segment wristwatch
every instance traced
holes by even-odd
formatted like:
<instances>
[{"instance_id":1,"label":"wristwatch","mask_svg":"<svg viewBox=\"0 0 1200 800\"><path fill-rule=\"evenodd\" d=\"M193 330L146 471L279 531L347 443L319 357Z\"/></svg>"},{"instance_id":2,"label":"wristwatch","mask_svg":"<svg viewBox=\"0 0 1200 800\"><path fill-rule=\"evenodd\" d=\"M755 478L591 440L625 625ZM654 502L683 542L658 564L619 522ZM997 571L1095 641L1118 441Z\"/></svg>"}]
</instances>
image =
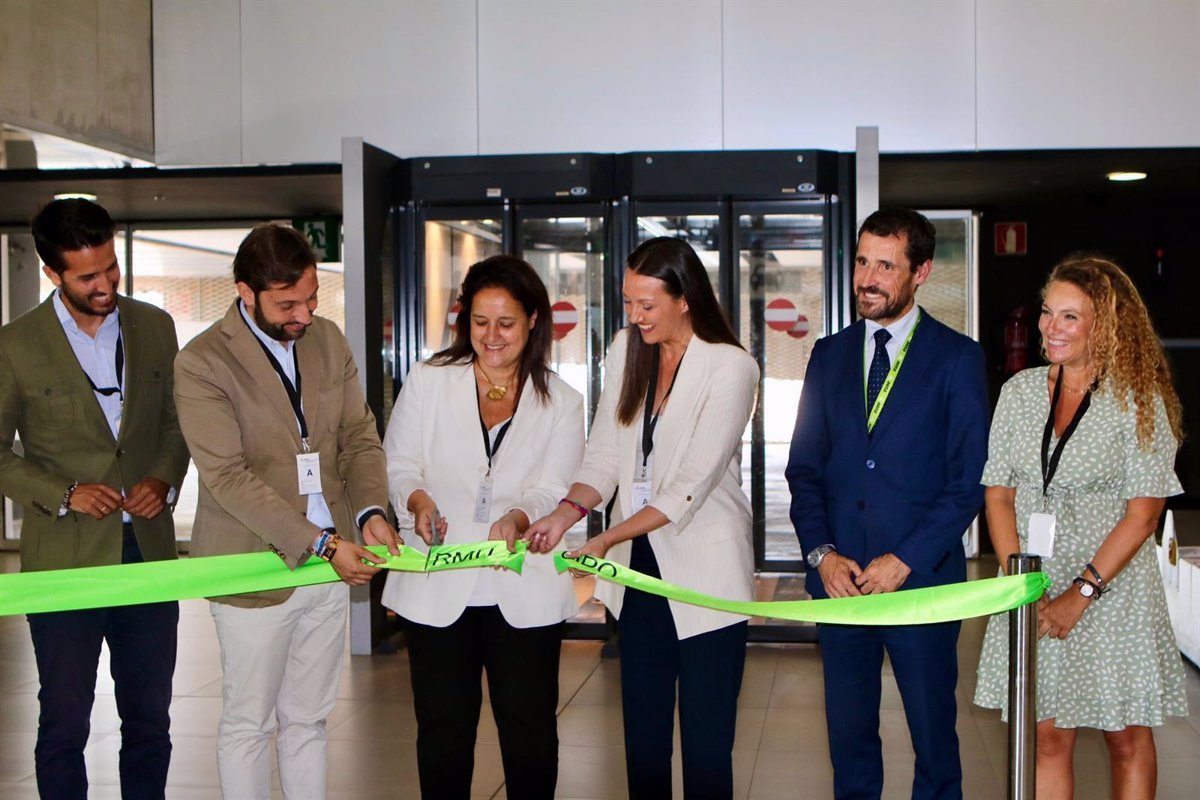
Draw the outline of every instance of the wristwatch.
<instances>
[{"instance_id":1,"label":"wristwatch","mask_svg":"<svg viewBox=\"0 0 1200 800\"><path fill-rule=\"evenodd\" d=\"M807 555L807 563L810 568L817 569L825 557L832 552L836 552L836 547L831 544L826 544L813 548Z\"/></svg>"},{"instance_id":2,"label":"wristwatch","mask_svg":"<svg viewBox=\"0 0 1200 800\"><path fill-rule=\"evenodd\" d=\"M1092 583L1081 576L1074 579L1073 585L1077 587L1080 594L1086 599L1091 600L1099 595L1099 589Z\"/></svg>"}]
</instances>

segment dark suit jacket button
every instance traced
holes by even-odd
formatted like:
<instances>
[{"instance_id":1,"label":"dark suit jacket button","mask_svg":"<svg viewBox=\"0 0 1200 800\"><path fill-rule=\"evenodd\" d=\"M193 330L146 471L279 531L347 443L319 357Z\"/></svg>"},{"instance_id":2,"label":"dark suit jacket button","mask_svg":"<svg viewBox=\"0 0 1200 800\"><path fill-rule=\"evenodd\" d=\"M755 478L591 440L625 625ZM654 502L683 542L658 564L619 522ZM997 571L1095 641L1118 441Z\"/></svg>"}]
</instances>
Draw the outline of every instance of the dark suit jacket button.
<instances>
[{"instance_id":1,"label":"dark suit jacket button","mask_svg":"<svg viewBox=\"0 0 1200 800\"><path fill-rule=\"evenodd\" d=\"M857 502L857 507L860 511L865 509L865 502L861 500Z\"/></svg>"},{"instance_id":2,"label":"dark suit jacket button","mask_svg":"<svg viewBox=\"0 0 1200 800\"><path fill-rule=\"evenodd\" d=\"M866 467L868 470L872 470L875 468L876 464L874 460L866 460Z\"/></svg>"},{"instance_id":3,"label":"dark suit jacket button","mask_svg":"<svg viewBox=\"0 0 1200 800\"><path fill-rule=\"evenodd\" d=\"M124 449L118 449L116 452L116 457L120 458L124 455L125 451Z\"/></svg>"}]
</instances>

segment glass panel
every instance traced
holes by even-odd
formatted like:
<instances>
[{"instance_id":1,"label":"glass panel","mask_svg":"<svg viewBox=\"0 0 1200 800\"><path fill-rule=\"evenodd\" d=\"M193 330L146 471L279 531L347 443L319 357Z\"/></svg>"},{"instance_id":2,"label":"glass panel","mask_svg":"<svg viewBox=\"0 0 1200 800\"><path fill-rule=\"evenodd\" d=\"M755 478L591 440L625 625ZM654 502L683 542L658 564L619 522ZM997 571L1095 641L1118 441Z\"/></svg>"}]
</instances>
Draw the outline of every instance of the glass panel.
<instances>
[{"instance_id":1,"label":"glass panel","mask_svg":"<svg viewBox=\"0 0 1200 800\"><path fill-rule=\"evenodd\" d=\"M918 301L932 316L958 332L975 337L972 308L971 263L974 251L972 212L924 212L935 226L937 239L932 272L917 294Z\"/></svg>"},{"instance_id":2,"label":"glass panel","mask_svg":"<svg viewBox=\"0 0 1200 800\"><path fill-rule=\"evenodd\" d=\"M763 387L756 416L761 415L764 456L762 476L765 530L764 552L766 560L800 560L801 552L789 517L790 495L784 475L803 379L814 340L825 333L825 295L823 214L745 214L739 216L740 339L763 366ZM750 494L752 485L752 422L743 440L743 488Z\"/></svg>"},{"instance_id":3,"label":"glass panel","mask_svg":"<svg viewBox=\"0 0 1200 800\"><path fill-rule=\"evenodd\" d=\"M694 214L683 216L658 215L654 216L638 216L637 239L639 244L649 239L660 236L666 236L685 239L698 254L707 271L715 292L719 295L719 216L715 214Z\"/></svg>"},{"instance_id":4,"label":"glass panel","mask_svg":"<svg viewBox=\"0 0 1200 800\"><path fill-rule=\"evenodd\" d=\"M556 328L552 348L552 366L565 381L583 395L588 412L585 423L589 426L601 386L601 367L606 346L604 339L604 305L605 243L604 220L598 217L557 217L524 220L521 229L522 256L535 268L547 287L552 305L563 304L554 310ZM572 550L587 542L587 520L582 520L566 534L566 546Z\"/></svg>"},{"instance_id":5,"label":"glass panel","mask_svg":"<svg viewBox=\"0 0 1200 800\"><path fill-rule=\"evenodd\" d=\"M454 337L449 315L454 314L461 284L467 269L473 264L490 256L503 253L501 221L490 219L481 220L427 221L424 226L425 317L421 355L422 360L448 346Z\"/></svg>"}]
</instances>

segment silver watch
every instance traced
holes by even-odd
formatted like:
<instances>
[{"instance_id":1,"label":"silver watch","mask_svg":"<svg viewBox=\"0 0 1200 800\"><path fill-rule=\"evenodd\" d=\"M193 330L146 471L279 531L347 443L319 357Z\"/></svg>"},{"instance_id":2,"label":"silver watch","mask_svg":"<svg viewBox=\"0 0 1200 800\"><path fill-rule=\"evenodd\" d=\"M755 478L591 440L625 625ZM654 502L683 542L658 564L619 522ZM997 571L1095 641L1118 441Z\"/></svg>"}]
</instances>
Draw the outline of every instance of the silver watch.
<instances>
[{"instance_id":1,"label":"silver watch","mask_svg":"<svg viewBox=\"0 0 1200 800\"><path fill-rule=\"evenodd\" d=\"M807 556L807 563L810 568L817 569L825 557L832 552L836 552L836 547L831 544L825 544L812 549Z\"/></svg>"}]
</instances>

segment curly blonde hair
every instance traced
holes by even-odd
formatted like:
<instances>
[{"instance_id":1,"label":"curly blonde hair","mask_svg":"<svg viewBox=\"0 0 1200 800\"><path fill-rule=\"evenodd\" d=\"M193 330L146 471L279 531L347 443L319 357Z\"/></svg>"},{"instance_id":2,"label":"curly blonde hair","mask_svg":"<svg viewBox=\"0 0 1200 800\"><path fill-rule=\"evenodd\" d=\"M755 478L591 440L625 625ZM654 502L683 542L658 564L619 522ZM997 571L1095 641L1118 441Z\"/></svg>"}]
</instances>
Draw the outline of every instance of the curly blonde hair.
<instances>
[{"instance_id":1,"label":"curly blonde hair","mask_svg":"<svg viewBox=\"0 0 1200 800\"><path fill-rule=\"evenodd\" d=\"M1136 407L1136 430L1139 449L1148 450L1155 426L1155 396L1162 396L1170 426L1177 441L1183 441L1182 407L1175 390L1166 357L1145 305L1136 287L1120 266L1111 261L1094 256L1074 255L1056 265L1043 288L1043 297L1052 284L1060 281L1072 284L1089 297L1095 313L1095 323L1089 337L1090 358L1095 369L1094 385L1111 389L1124 411L1128 409L1128 397L1132 393Z\"/></svg>"}]
</instances>

